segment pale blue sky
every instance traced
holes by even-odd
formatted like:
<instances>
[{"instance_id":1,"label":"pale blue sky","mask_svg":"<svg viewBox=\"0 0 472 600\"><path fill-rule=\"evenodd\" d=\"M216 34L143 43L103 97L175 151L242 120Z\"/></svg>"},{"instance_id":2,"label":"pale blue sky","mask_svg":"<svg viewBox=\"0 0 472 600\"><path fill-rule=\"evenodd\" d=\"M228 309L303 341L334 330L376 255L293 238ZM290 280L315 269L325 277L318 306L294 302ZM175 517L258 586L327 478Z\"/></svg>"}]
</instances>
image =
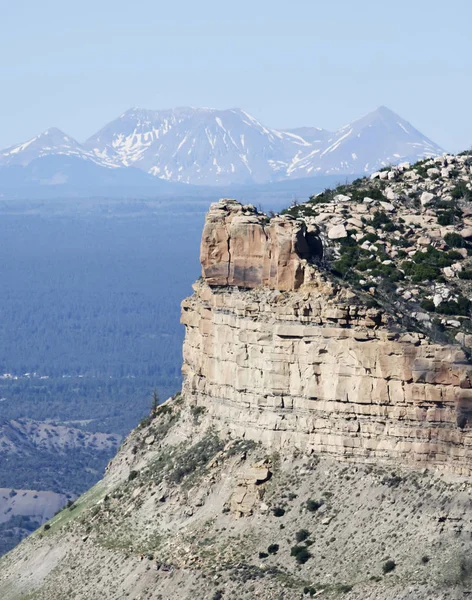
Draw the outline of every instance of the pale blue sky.
<instances>
[{"instance_id":1,"label":"pale blue sky","mask_svg":"<svg viewBox=\"0 0 472 600\"><path fill-rule=\"evenodd\" d=\"M457 150L472 146L471 100L472 96L472 2L468 0L397 0L389 3L376 0L291 0L240 0L228 3L223 0L176 0L164 3L157 0L18 0L1 2L0 38L1 110L0 148L26 139L51 126L57 126L81 141L131 106L162 108L191 105L222 108L241 107L271 127L318 126L333 130L383 104L390 107L446 149Z\"/></svg>"}]
</instances>

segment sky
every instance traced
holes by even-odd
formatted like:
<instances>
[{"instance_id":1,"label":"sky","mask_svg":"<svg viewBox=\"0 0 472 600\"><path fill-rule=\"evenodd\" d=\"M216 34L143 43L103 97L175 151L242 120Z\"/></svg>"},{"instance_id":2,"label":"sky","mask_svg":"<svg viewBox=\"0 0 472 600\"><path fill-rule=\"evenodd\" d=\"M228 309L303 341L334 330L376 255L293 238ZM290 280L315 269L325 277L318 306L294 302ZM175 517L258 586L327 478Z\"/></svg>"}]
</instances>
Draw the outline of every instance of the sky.
<instances>
[{"instance_id":1,"label":"sky","mask_svg":"<svg viewBox=\"0 0 472 600\"><path fill-rule=\"evenodd\" d=\"M334 130L384 104L450 152L472 147L472 122L470 111L472 92L472 2L468 0L397 0L393 3L367 0L291 0L240 0L233 2L206 0L175 0L167 3L157 0L40 0L0 0L0 78L2 89L0 96L0 149L25 140L54 125L81 142L130 107L169 108L180 106L202 106L220 108L242 108L269 127L284 128L310 125Z\"/></svg>"}]
</instances>

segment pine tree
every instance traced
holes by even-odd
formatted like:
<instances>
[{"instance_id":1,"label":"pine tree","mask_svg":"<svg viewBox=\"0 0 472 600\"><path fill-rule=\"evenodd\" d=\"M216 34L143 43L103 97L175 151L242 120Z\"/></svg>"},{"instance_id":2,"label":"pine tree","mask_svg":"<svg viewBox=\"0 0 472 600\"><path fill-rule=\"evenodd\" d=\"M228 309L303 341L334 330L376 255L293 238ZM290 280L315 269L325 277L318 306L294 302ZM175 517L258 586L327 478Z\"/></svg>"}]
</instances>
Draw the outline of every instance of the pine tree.
<instances>
[{"instance_id":1,"label":"pine tree","mask_svg":"<svg viewBox=\"0 0 472 600\"><path fill-rule=\"evenodd\" d=\"M154 389L152 399L151 416L155 416L159 405L159 398L158 393L156 389Z\"/></svg>"}]
</instances>

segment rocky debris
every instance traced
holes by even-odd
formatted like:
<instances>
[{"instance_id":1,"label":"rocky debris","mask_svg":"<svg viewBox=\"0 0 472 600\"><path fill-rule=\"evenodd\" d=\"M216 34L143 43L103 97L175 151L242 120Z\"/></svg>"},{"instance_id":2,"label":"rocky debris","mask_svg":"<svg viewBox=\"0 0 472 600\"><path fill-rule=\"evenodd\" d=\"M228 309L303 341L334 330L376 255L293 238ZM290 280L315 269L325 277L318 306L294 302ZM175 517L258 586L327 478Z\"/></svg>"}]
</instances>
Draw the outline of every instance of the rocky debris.
<instances>
[{"instance_id":1,"label":"rocky debris","mask_svg":"<svg viewBox=\"0 0 472 600\"><path fill-rule=\"evenodd\" d=\"M243 470L238 476L238 480L240 485L259 485L269 480L271 473L268 467L265 463L254 465Z\"/></svg>"},{"instance_id":2,"label":"rocky debris","mask_svg":"<svg viewBox=\"0 0 472 600\"><path fill-rule=\"evenodd\" d=\"M471 525L469 516L472 491L469 478L436 475L429 470L370 464L365 460L351 464L293 450L287 445L278 453L265 444L248 446L246 438L222 439L205 458L220 456L209 473L189 473L180 480L181 456L189 456L189 450L199 448L209 434L205 424L193 422L191 403L180 404L166 429L160 416L129 435L103 481L78 500L76 510L57 514L39 535L32 536L0 561L0 595L3 600L32 597L38 600L56 600L65 594L78 600L127 597L148 600L228 597L244 600L279 600L299 600L303 597L339 598L347 593L351 599L380 598L387 600L410 597L412 588L415 600L461 598L471 579L464 570L470 551ZM163 475L170 494L182 500L175 503L156 503L156 483ZM142 442L150 435L155 435L164 452L157 463L166 468L166 476L157 469L155 450ZM124 454L140 468L140 476L129 482L123 468ZM396 563L394 576L384 574L384 566L389 558ZM268 474L263 469L271 470L270 480L255 484ZM304 561L297 560L299 549L304 549ZM241 482L253 485L252 489L242 486ZM334 570L341 563L342 573ZM270 453L273 463L264 458Z\"/></svg>"},{"instance_id":3,"label":"rocky debris","mask_svg":"<svg viewBox=\"0 0 472 600\"><path fill-rule=\"evenodd\" d=\"M468 329L472 311L472 154L467 152L457 156L449 155L424 160L412 165L387 168L374 174L368 179L361 179L314 196L306 203L291 207L284 212L309 226L314 225L323 244L324 268L347 283L355 290L367 292L405 327L414 327L433 338L447 340L447 330L456 328L458 321L464 333ZM438 294L431 291L437 285L445 285L448 294L438 302ZM395 306L394 294L399 296L401 302Z\"/></svg>"},{"instance_id":4,"label":"rocky debris","mask_svg":"<svg viewBox=\"0 0 472 600\"><path fill-rule=\"evenodd\" d=\"M309 260L321 255L321 244L314 234L308 234L306 226L301 222L288 217L276 217L270 220L251 206L243 206L232 200L221 200L211 206L207 216L203 232L200 254L203 278L210 286L236 286L244 288L253 288L261 286L285 291L297 289L311 278L312 270Z\"/></svg>"},{"instance_id":5,"label":"rocky debris","mask_svg":"<svg viewBox=\"0 0 472 600\"><path fill-rule=\"evenodd\" d=\"M264 488L262 484L266 483L270 479L272 475L267 461L260 461L260 462L244 469L237 474L237 486L230 500L230 511L238 516L248 516L252 514L256 505L260 502L264 493Z\"/></svg>"}]
</instances>

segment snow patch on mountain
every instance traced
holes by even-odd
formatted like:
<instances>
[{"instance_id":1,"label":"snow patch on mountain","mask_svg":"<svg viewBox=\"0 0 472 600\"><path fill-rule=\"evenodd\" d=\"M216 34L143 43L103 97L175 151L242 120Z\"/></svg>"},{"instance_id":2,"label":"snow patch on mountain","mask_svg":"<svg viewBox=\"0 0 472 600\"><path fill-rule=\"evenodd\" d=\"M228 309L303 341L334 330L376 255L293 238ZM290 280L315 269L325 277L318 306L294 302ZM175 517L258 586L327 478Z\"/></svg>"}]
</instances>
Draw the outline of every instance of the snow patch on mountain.
<instances>
[{"instance_id":1,"label":"snow patch on mountain","mask_svg":"<svg viewBox=\"0 0 472 600\"><path fill-rule=\"evenodd\" d=\"M266 183L291 179L337 174L344 175L368 173L390 164L435 156L444 153L441 148L388 108L382 107L335 132L312 127L283 130L269 128L243 110L237 108L225 110L186 107L166 110L152 110L133 108L123 113L82 144L55 128L49 129L38 136L0 152L0 166L26 166L38 158L52 156L75 157L107 169L133 167L145 173L167 181L201 185L220 185Z\"/></svg>"}]
</instances>

